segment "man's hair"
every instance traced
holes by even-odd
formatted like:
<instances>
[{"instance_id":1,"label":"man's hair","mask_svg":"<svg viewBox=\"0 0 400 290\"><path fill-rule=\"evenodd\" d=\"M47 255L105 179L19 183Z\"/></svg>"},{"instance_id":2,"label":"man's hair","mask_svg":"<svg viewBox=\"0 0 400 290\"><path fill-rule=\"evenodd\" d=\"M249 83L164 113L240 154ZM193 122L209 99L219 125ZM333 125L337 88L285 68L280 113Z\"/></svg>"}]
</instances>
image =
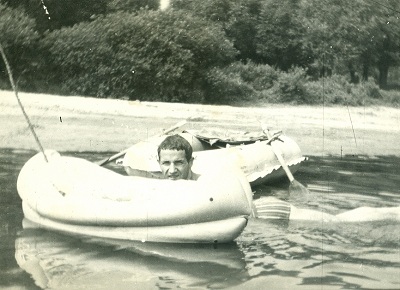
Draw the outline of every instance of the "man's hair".
<instances>
[{"instance_id":1,"label":"man's hair","mask_svg":"<svg viewBox=\"0 0 400 290\"><path fill-rule=\"evenodd\" d=\"M185 152L185 156L188 162L191 160L192 156L192 152L193 150L191 145L186 139L181 136L177 134L176 135L172 135L165 138L158 147L158 158L160 158L160 154L161 150L178 150L176 151L184 150Z\"/></svg>"}]
</instances>

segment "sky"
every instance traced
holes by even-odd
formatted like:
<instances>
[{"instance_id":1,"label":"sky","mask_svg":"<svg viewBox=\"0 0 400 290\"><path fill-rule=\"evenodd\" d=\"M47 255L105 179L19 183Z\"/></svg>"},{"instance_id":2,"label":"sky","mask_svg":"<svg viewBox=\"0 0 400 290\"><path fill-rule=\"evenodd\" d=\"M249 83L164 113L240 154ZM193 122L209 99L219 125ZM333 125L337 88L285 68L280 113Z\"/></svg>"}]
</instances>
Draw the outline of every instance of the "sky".
<instances>
[{"instance_id":1,"label":"sky","mask_svg":"<svg viewBox=\"0 0 400 290\"><path fill-rule=\"evenodd\" d=\"M169 4L170 0L160 0L160 9L163 10L167 8Z\"/></svg>"}]
</instances>

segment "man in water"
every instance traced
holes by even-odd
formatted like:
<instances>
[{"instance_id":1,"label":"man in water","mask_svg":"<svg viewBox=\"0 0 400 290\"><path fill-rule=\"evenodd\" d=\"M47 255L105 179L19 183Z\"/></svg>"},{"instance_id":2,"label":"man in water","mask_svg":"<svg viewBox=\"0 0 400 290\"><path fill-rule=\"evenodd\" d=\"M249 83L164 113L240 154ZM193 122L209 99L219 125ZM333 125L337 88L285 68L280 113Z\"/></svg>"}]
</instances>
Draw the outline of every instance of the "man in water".
<instances>
[{"instance_id":1,"label":"man in water","mask_svg":"<svg viewBox=\"0 0 400 290\"><path fill-rule=\"evenodd\" d=\"M159 145L158 150L158 160L162 173L162 174L165 179L176 180L182 179L189 180L197 180L199 177L199 175L193 172L191 168L192 167L194 158L192 156L192 152L193 150L191 145L186 139L179 135L171 135L164 139L164 141Z\"/></svg>"},{"instance_id":2,"label":"man in water","mask_svg":"<svg viewBox=\"0 0 400 290\"><path fill-rule=\"evenodd\" d=\"M280 221L287 220L319 221L328 222L359 222L385 220L400 220L400 207L360 207L335 215L334 215L319 211L305 208L299 208L287 202L272 196L264 197L254 200L254 204L257 211L257 217L261 219Z\"/></svg>"},{"instance_id":3,"label":"man in water","mask_svg":"<svg viewBox=\"0 0 400 290\"><path fill-rule=\"evenodd\" d=\"M400 220L400 207L379 208L361 207L337 215L333 215L310 209L297 208L289 203L281 200L275 197L265 197L253 201L258 213L257 217L262 219L277 220L303 220L314 221L337 222L344 222L367 221L391 219ZM201 176L193 172L191 168L193 164L192 147L186 139L179 135L173 135L165 138L158 148L158 160L162 173L162 175L165 179L176 180L182 179L187 180L196 180Z\"/></svg>"}]
</instances>

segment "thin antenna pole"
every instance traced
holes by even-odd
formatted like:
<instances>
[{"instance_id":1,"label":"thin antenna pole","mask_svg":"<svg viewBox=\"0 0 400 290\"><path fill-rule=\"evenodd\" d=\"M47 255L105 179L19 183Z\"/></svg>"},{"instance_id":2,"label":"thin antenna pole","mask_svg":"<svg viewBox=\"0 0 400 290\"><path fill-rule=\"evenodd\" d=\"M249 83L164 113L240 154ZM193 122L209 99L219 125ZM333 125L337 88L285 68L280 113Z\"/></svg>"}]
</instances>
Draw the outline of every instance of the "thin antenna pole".
<instances>
[{"instance_id":1,"label":"thin antenna pole","mask_svg":"<svg viewBox=\"0 0 400 290\"><path fill-rule=\"evenodd\" d=\"M47 163L49 161L48 160L46 156L42 145L41 144L39 139L27 114L18 95L17 89L13 80L11 68L8 61L2 46L0 42L0 52L5 63L9 78L12 88L18 101L18 103L28 124L31 131L35 139L35 140L39 147L41 152L42 152Z\"/></svg>"},{"instance_id":2,"label":"thin antenna pole","mask_svg":"<svg viewBox=\"0 0 400 290\"><path fill-rule=\"evenodd\" d=\"M352 129L355 143L357 149L358 146L357 143L357 140L354 127L352 120L351 115L348 104L346 104L348 113L349 116Z\"/></svg>"},{"instance_id":3,"label":"thin antenna pole","mask_svg":"<svg viewBox=\"0 0 400 290\"><path fill-rule=\"evenodd\" d=\"M322 153L324 156L325 150L325 52L324 50L322 57L322 86L323 100L322 123Z\"/></svg>"}]
</instances>

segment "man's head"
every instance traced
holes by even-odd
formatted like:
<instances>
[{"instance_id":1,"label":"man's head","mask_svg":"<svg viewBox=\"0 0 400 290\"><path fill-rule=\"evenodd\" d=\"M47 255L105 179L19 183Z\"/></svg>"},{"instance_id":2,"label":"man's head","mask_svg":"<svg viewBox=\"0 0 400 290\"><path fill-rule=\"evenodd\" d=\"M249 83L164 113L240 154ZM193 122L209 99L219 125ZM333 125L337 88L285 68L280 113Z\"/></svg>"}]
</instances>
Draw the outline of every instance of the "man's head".
<instances>
[{"instance_id":1,"label":"man's head","mask_svg":"<svg viewBox=\"0 0 400 290\"><path fill-rule=\"evenodd\" d=\"M166 178L174 180L181 179L186 179L190 178L191 173L191 169L193 162L192 152L192 148L189 142L184 138L179 135L172 135L165 138L163 142L159 145L158 150L158 160L163 174Z\"/></svg>"}]
</instances>

